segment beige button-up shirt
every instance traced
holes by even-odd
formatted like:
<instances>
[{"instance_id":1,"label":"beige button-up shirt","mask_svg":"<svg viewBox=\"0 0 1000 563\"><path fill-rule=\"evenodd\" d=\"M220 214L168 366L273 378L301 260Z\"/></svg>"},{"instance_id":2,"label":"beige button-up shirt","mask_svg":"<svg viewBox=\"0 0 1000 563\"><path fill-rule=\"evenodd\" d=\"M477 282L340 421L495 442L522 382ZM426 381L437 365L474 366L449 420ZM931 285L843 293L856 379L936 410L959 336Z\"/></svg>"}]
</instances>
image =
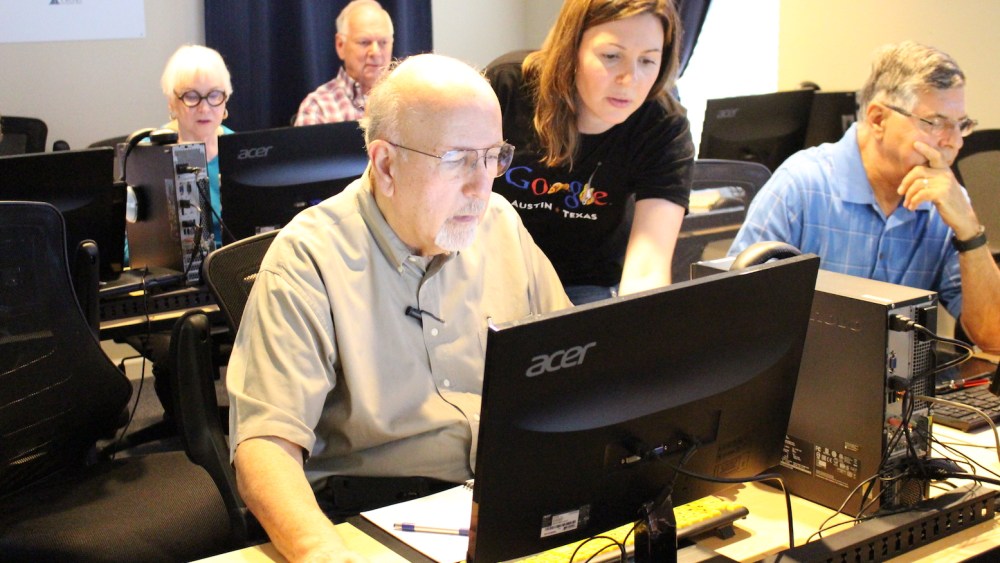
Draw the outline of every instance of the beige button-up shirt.
<instances>
[{"instance_id":1,"label":"beige button-up shirt","mask_svg":"<svg viewBox=\"0 0 1000 563\"><path fill-rule=\"evenodd\" d=\"M309 454L305 472L314 485L333 474L364 476L422 476L457 482L471 477L475 462L487 326L571 306L550 263L531 239L513 208L501 197L494 194L472 245L465 250L428 259L413 255L393 232L375 204L367 174L341 193L299 214L276 238L263 262L244 314L226 376L231 403L231 448L250 437L277 436L302 446ZM406 313L408 306L425 312L419 321Z\"/></svg>"}]
</instances>

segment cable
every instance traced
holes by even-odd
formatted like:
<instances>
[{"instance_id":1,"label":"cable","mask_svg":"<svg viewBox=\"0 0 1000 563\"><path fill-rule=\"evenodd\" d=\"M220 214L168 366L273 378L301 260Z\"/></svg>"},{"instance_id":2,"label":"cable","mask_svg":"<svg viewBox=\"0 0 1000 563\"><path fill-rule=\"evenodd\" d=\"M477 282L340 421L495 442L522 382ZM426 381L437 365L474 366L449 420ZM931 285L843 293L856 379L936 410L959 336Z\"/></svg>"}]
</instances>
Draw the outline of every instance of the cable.
<instances>
[{"instance_id":1,"label":"cable","mask_svg":"<svg viewBox=\"0 0 1000 563\"><path fill-rule=\"evenodd\" d=\"M763 473L755 476L730 478L716 477L693 472L668 463L666 464L677 473L685 475L694 478L712 482L730 484L744 484L750 482L777 481L784 494L785 499L789 538L789 548L794 548L794 530L791 501L791 496L780 474L774 473Z\"/></svg>"},{"instance_id":2,"label":"cable","mask_svg":"<svg viewBox=\"0 0 1000 563\"><path fill-rule=\"evenodd\" d=\"M217 211L212 203L208 189L209 180L207 176L202 177L198 177L198 173L202 171L200 168L191 166L187 166L196 176L196 185L203 202L207 204L209 210L214 220L218 222L223 232L233 241L238 240L229 229L222 219L221 214ZM222 245L222 241L217 241L217 244Z\"/></svg>"},{"instance_id":3,"label":"cable","mask_svg":"<svg viewBox=\"0 0 1000 563\"><path fill-rule=\"evenodd\" d=\"M132 408L128 418L118 438L114 441L113 446L109 446L111 453L109 459L114 460L124 441L128 430L132 423L137 412L145 381L147 356L140 352L141 357L139 385L136 391L136 397ZM141 341L144 348L148 348L152 333L151 318L149 311L148 296L148 289L146 283L146 279L148 275L148 269L144 269L141 279L143 300L142 299L145 328L145 339Z\"/></svg>"},{"instance_id":4,"label":"cable","mask_svg":"<svg viewBox=\"0 0 1000 563\"><path fill-rule=\"evenodd\" d=\"M995 423L990 416L979 408L969 405L936 397L918 396L917 399L935 403L944 404L953 407L971 411L985 419L989 425L993 433L998 455L998 462L1000 462L1000 434Z\"/></svg>"}]
</instances>

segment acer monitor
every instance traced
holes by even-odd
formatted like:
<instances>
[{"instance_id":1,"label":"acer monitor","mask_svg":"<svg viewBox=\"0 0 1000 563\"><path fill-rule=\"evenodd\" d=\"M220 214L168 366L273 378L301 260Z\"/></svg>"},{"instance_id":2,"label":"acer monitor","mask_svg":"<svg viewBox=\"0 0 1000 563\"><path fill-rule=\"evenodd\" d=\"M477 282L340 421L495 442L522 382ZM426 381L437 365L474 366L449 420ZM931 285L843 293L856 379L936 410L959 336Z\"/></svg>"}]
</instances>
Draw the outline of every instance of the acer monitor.
<instances>
[{"instance_id":1,"label":"acer monitor","mask_svg":"<svg viewBox=\"0 0 1000 563\"><path fill-rule=\"evenodd\" d=\"M219 136L220 194L225 243L283 227L300 211L338 193L362 174L369 161L362 132L356 121L297 127L284 127Z\"/></svg>"},{"instance_id":2,"label":"acer monitor","mask_svg":"<svg viewBox=\"0 0 1000 563\"><path fill-rule=\"evenodd\" d=\"M674 467L714 477L748 477L764 471L779 463L794 395L819 264L816 255L806 255L681 283L658 290L616 298L488 328L468 560L477 563L504 561L568 544L641 519L642 508L662 497L677 505L695 500L729 486L680 474ZM675 539L665 549L676 550Z\"/></svg>"},{"instance_id":3,"label":"acer monitor","mask_svg":"<svg viewBox=\"0 0 1000 563\"><path fill-rule=\"evenodd\" d=\"M747 96L707 100L698 158L752 161L762 163L773 172L787 157L804 148L815 91L810 89Z\"/></svg>"},{"instance_id":4,"label":"acer monitor","mask_svg":"<svg viewBox=\"0 0 1000 563\"><path fill-rule=\"evenodd\" d=\"M114 181L114 149L100 148L39 153L0 157L0 200L40 201L52 204L63 214L66 227L67 256L74 256L79 242L92 239L98 246L100 281L116 280L123 268L126 225L126 188L124 183Z\"/></svg>"},{"instance_id":5,"label":"acer monitor","mask_svg":"<svg viewBox=\"0 0 1000 563\"><path fill-rule=\"evenodd\" d=\"M850 91L827 92L823 91L816 91L811 107L809 123L804 145L806 147L818 146L820 144L838 141L852 124L857 120L858 108L856 92Z\"/></svg>"}]
</instances>

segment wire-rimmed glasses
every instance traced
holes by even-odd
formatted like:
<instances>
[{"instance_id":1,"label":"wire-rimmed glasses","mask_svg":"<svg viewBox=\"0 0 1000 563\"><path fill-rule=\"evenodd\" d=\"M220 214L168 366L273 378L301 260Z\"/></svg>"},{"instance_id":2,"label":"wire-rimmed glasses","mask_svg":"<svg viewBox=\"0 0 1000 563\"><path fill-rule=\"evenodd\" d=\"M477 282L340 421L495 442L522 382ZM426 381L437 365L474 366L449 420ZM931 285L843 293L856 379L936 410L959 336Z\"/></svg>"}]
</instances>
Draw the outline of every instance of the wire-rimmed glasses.
<instances>
[{"instance_id":1,"label":"wire-rimmed glasses","mask_svg":"<svg viewBox=\"0 0 1000 563\"><path fill-rule=\"evenodd\" d=\"M458 170L473 171L478 162L482 161L485 168L493 177L500 177L506 172L512 161L515 147L508 143L504 142L499 146L490 147L481 149L456 149L447 151L440 155L429 153L385 140L385 142L394 147L410 151L430 157L439 159L444 166Z\"/></svg>"}]
</instances>

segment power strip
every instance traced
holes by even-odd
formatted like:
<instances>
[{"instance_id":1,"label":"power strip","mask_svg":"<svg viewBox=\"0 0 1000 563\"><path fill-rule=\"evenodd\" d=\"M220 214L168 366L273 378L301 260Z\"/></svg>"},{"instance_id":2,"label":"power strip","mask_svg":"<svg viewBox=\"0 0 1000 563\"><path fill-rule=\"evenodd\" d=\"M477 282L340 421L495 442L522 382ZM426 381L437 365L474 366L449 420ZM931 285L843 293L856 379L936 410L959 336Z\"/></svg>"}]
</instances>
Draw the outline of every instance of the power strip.
<instances>
[{"instance_id":1,"label":"power strip","mask_svg":"<svg viewBox=\"0 0 1000 563\"><path fill-rule=\"evenodd\" d=\"M993 519L996 511L995 504L1000 491L976 485L966 485L946 494L923 501L905 512L870 519L844 531L830 533L827 537L768 557L764 561L770 563L812 562L867 562L882 561L908 552L965 529Z\"/></svg>"}]
</instances>

